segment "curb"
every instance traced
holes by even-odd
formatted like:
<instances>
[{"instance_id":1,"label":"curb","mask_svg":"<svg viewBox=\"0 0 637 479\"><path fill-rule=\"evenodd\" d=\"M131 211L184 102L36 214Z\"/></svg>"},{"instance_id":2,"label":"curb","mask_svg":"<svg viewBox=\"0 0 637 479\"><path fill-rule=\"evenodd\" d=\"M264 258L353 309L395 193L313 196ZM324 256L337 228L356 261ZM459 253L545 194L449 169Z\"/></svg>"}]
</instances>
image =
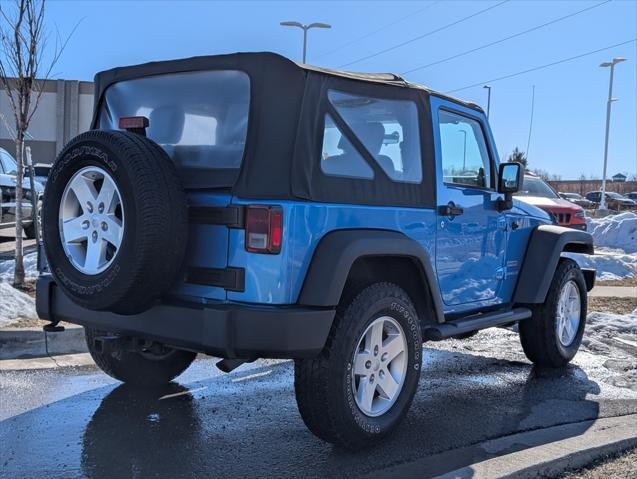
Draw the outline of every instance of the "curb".
<instances>
[{"instance_id":1,"label":"curb","mask_svg":"<svg viewBox=\"0 0 637 479\"><path fill-rule=\"evenodd\" d=\"M50 355L61 355L79 353L84 353L88 351L85 341L83 328L79 326L67 326L65 331L56 333L46 333L40 328L10 328L0 329L0 360L44 357Z\"/></svg>"},{"instance_id":2,"label":"curb","mask_svg":"<svg viewBox=\"0 0 637 479\"><path fill-rule=\"evenodd\" d=\"M602 457L637 447L637 413L623 416L604 418L550 427L516 434L483 442L469 447L448 451L411 462L390 467L364 476L370 478L391 477L412 478L435 477L441 479L482 479L513 478L520 479L544 477L554 477L567 470L580 468L589 464ZM451 467L455 469L447 473Z\"/></svg>"},{"instance_id":3,"label":"curb","mask_svg":"<svg viewBox=\"0 0 637 479\"><path fill-rule=\"evenodd\" d=\"M89 353L79 353L77 354L68 354L35 358L19 359L10 359L0 360L0 371L5 372L14 371L37 370L63 368L74 367L72 368L96 366Z\"/></svg>"}]
</instances>

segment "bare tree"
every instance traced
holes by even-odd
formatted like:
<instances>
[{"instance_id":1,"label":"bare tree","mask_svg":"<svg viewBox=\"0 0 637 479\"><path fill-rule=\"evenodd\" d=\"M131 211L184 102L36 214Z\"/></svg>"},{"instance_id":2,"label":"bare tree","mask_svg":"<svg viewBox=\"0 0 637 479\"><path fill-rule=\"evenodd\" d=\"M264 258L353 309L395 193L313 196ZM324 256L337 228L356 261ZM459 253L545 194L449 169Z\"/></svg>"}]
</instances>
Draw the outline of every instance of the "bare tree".
<instances>
[{"instance_id":1,"label":"bare tree","mask_svg":"<svg viewBox=\"0 0 637 479\"><path fill-rule=\"evenodd\" d=\"M0 80L8 98L15 122L14 134L16 147L17 172L16 179L16 238L14 286L21 287L24 283L24 273L22 235L23 231L22 225L23 219L22 212L25 142L28 128L42 96L45 82L61 55L71 35L64 41L56 33L53 55L48 65L44 65L43 53L46 51L48 36L45 30L44 16L45 12L45 0L14 0L13 4L7 9L7 2L0 5L0 45L3 53L0 57Z\"/></svg>"}]
</instances>

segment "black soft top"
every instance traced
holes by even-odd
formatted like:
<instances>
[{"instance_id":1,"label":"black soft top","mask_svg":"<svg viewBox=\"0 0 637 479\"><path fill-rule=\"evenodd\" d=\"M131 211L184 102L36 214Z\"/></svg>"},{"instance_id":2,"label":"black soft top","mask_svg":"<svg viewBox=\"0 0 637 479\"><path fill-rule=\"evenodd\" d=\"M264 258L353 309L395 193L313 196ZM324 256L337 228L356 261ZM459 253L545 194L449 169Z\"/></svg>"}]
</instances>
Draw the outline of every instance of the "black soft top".
<instances>
[{"instance_id":1,"label":"black soft top","mask_svg":"<svg viewBox=\"0 0 637 479\"><path fill-rule=\"evenodd\" d=\"M397 75L389 73L358 73L334 70L296 63L278 54L266 52L194 57L176 60L161 61L111 69L98 73L95 77L95 110L92 127L98 128L98 115L104 93L109 86L117 82L162 74L217 70L242 70L250 77L251 99L248 131L244 156L240 170L216 170L214 174L197 172L182 177L186 188L231 188L234 195L246 198L291 198L330 202L415 206L433 206L435 182L434 151L428 95L441 96L461 104L482 111L477 105L448 97L417 84L410 83ZM374 97L411 100L419 104L422 155L423 161L423 180L421 184L408 184L391 181L377 166L371 165L377 174L373 182L347 178L327 177L320 172L320 158L324 115L330 108L326 99L326 91L331 88Z\"/></svg>"},{"instance_id":2,"label":"black soft top","mask_svg":"<svg viewBox=\"0 0 637 479\"><path fill-rule=\"evenodd\" d=\"M448 99L468 107L482 111L481 107L474 103L469 102L434 91L423 85L409 82L396 73L366 73L332 69L295 62L279 54L271 52L251 52L220 55L211 55L172 60L151 62L136 65L114 68L97 73L94 78L95 86L95 97L98 101L108 86L115 82L159 74L216 69L221 69L221 65L232 66L237 69L242 70L252 65L260 67L253 70L256 74L261 67L274 68L285 66L291 66L308 71L355 80L424 90L431 94Z\"/></svg>"}]
</instances>

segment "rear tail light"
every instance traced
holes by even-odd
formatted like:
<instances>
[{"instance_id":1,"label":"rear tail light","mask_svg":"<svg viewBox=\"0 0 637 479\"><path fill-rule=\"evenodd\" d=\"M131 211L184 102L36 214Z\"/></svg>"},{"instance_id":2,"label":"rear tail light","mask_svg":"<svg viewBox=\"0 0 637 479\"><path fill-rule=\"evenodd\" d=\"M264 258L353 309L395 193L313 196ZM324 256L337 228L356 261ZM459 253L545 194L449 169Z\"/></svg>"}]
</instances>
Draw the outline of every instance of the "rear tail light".
<instances>
[{"instance_id":1,"label":"rear tail light","mask_svg":"<svg viewBox=\"0 0 637 479\"><path fill-rule=\"evenodd\" d=\"M250 252L259 253L278 254L281 248L282 240L283 214L282 209L277 206L251 205L246 208L245 231L245 242L246 250Z\"/></svg>"},{"instance_id":2,"label":"rear tail light","mask_svg":"<svg viewBox=\"0 0 637 479\"><path fill-rule=\"evenodd\" d=\"M123 117L119 118L118 123L118 128L122 130L126 130L127 132L134 133L144 136L146 136L146 129L149 125L149 121L147 117L141 116L136 116L132 117Z\"/></svg>"}]
</instances>

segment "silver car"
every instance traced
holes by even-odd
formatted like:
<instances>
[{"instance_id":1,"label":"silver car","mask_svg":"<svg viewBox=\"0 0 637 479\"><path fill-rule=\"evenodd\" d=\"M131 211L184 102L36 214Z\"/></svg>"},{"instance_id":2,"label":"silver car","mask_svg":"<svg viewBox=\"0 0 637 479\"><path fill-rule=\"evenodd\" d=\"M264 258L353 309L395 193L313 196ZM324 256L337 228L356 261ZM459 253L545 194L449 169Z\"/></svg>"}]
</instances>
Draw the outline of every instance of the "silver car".
<instances>
[{"instance_id":1,"label":"silver car","mask_svg":"<svg viewBox=\"0 0 637 479\"><path fill-rule=\"evenodd\" d=\"M15 227L16 211L16 184L17 164L15 159L4 149L0 147L0 230ZM22 208L23 226L25 234L28 238L35 238L36 234L34 220L33 222L32 193L28 177L23 180L23 199ZM44 189L37 181L35 185L36 202L40 205Z\"/></svg>"}]
</instances>

